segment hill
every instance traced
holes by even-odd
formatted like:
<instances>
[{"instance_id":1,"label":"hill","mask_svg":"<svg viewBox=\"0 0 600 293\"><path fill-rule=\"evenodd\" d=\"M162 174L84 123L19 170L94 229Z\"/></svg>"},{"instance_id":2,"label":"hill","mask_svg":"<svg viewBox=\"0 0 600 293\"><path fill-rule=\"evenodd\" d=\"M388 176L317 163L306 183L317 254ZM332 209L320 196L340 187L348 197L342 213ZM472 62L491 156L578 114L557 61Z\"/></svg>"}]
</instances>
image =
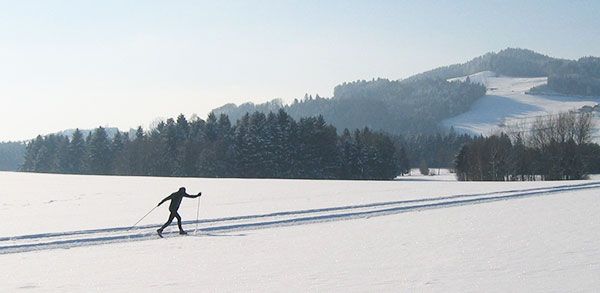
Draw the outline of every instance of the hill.
<instances>
[{"instance_id":1,"label":"hill","mask_svg":"<svg viewBox=\"0 0 600 293\"><path fill-rule=\"evenodd\" d=\"M229 104L213 110L217 114L228 114L234 121L248 112L268 112L283 108L294 118L323 115L325 119L339 129L368 127L396 134L434 133L445 129L440 123L467 112L486 94L485 84L473 82L465 77L481 72L493 72L497 77L518 78L541 78L544 82L533 82L532 86L523 90L535 93L547 93L584 96L600 96L600 58L592 57L584 57L577 60L571 60L555 58L524 49L509 48L496 53L492 52L475 58L465 63L441 67L401 80L375 79L368 81L363 80L341 84L335 87L333 97L327 98L307 96L288 105L283 104L280 99L261 104L246 103L239 106Z\"/></svg>"},{"instance_id":2,"label":"hill","mask_svg":"<svg viewBox=\"0 0 600 293\"><path fill-rule=\"evenodd\" d=\"M448 128L453 127L457 132L461 133L490 135L501 131L508 132L516 131L515 126L520 125L526 127L531 126L535 119L551 114L570 111L596 111L600 102L600 97L566 95L548 91L547 86L548 77L511 77L502 75L489 71L485 71L449 80L468 80L485 85L488 89L486 95L475 102L467 112L442 121L443 125ZM546 92L531 90L545 88ZM598 124L598 117L593 119ZM520 126L519 131L525 130Z\"/></svg>"},{"instance_id":3,"label":"hill","mask_svg":"<svg viewBox=\"0 0 600 293\"><path fill-rule=\"evenodd\" d=\"M577 60L570 60L550 57L527 49L508 48L497 53L488 53L464 63L442 67L416 75L407 80L414 80L435 78L448 79L470 75L480 72L491 71L503 76L514 77L548 77L546 88L558 93L570 95L600 96L600 58L594 57L583 57Z\"/></svg>"},{"instance_id":4,"label":"hill","mask_svg":"<svg viewBox=\"0 0 600 293\"><path fill-rule=\"evenodd\" d=\"M434 133L439 131L439 121L455 116L468 110L471 104L484 95L486 90L484 86L468 82L458 81L448 81L440 79L426 79L407 82L384 79L375 79L370 81L358 81L342 84L335 87L333 98L327 98L307 96L301 100L295 100L292 104L284 105L279 100L257 105L248 103L237 106L229 104L214 110L215 114L226 114L234 121L240 118L247 112L268 112L282 108L296 119L313 116L322 115L326 121L340 130L347 129L358 129L366 127L396 134Z\"/></svg>"},{"instance_id":5,"label":"hill","mask_svg":"<svg viewBox=\"0 0 600 293\"><path fill-rule=\"evenodd\" d=\"M470 75L476 73L486 71L491 71L502 75L516 77L538 77L547 76L549 72L549 67L569 60L557 59L526 49L507 48L496 53L490 52L464 63L445 66L441 67L415 75L406 80L414 80L434 78L447 79Z\"/></svg>"}]
</instances>

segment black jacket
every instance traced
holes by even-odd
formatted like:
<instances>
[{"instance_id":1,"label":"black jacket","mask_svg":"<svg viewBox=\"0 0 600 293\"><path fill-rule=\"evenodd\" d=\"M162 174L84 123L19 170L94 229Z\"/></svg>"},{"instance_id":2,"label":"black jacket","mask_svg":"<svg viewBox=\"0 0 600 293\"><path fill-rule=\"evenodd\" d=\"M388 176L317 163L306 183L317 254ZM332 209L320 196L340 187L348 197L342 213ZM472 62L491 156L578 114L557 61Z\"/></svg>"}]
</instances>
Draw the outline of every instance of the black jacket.
<instances>
[{"instance_id":1,"label":"black jacket","mask_svg":"<svg viewBox=\"0 0 600 293\"><path fill-rule=\"evenodd\" d=\"M173 193L167 197L162 200L158 205L159 206L161 205L168 200L172 200L169 206L169 211L174 212L176 212L179 208L183 197L194 198L198 197L202 194L200 193L197 195L190 195L185 192L182 192L178 191L174 193Z\"/></svg>"}]
</instances>

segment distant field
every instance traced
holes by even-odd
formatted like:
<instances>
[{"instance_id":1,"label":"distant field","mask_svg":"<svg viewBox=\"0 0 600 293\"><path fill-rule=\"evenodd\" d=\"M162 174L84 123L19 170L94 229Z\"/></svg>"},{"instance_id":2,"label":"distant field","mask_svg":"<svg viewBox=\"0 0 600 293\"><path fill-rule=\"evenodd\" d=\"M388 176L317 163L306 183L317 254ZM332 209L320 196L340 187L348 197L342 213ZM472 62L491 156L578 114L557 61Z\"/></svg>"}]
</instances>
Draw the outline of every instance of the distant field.
<instances>
[{"instance_id":1,"label":"distant field","mask_svg":"<svg viewBox=\"0 0 600 293\"><path fill-rule=\"evenodd\" d=\"M469 111L452 118L443 121L443 125L447 127L453 127L459 132L488 135L501 131L507 131L503 126L517 122L527 122L539 115L545 115L579 109L585 106L593 106L600 103L600 97L583 97L560 95L532 95L524 93L534 87L548 83L546 77L528 78L519 78L498 76L493 72L485 71L468 76L471 82L481 83L487 87L487 95L476 101ZM467 77L457 78L464 81Z\"/></svg>"}]
</instances>

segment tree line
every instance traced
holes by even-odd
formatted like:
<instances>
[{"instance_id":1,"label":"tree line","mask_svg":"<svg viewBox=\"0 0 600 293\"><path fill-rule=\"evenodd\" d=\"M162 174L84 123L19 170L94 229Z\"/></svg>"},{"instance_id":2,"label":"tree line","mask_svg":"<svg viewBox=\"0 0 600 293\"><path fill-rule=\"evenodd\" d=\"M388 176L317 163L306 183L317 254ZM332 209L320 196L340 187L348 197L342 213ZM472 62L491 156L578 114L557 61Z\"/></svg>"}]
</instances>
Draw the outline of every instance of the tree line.
<instances>
[{"instance_id":1,"label":"tree line","mask_svg":"<svg viewBox=\"0 0 600 293\"><path fill-rule=\"evenodd\" d=\"M58 135L39 136L27 144L22 170L30 172L112 175L171 176L261 178L351 179L391 179L408 171L409 163L404 149L388 135L365 128L352 131L346 129L338 135L336 128L328 124L322 116L302 118L297 121L281 109L276 113L247 113L233 125L228 116L223 114L218 117L212 112L206 120L195 118L188 121L184 115L158 123L155 128L145 131L140 127L133 133L116 133L111 139L104 128L100 127L87 134L76 129L72 136Z\"/></svg>"},{"instance_id":2,"label":"tree line","mask_svg":"<svg viewBox=\"0 0 600 293\"><path fill-rule=\"evenodd\" d=\"M549 72L553 71L552 67L556 64L568 60L553 58L530 50L517 48L507 48L496 53L490 52L464 63L441 67L412 76L408 79L418 79L435 78L448 79L465 76L484 71L492 71L498 74L503 75L517 77L535 77L548 76Z\"/></svg>"},{"instance_id":3,"label":"tree line","mask_svg":"<svg viewBox=\"0 0 600 293\"><path fill-rule=\"evenodd\" d=\"M435 134L418 134L403 136L396 136L397 143L403 146L406 151L408 158L410 158L410 165L414 168L453 168L456 156L462 146L472 142L475 138L468 134L457 134L452 127L449 132L439 132Z\"/></svg>"},{"instance_id":4,"label":"tree line","mask_svg":"<svg viewBox=\"0 0 600 293\"><path fill-rule=\"evenodd\" d=\"M583 57L576 60L559 59L540 54L530 50L514 48L508 48L495 53L489 53L475 58L465 63L442 67L413 76L408 80L415 80L431 78L438 78L447 79L464 76L483 71L493 71L501 75L516 77L548 77L547 84L532 89L530 93L549 93L550 91L568 95L600 96L600 57Z\"/></svg>"},{"instance_id":5,"label":"tree line","mask_svg":"<svg viewBox=\"0 0 600 293\"><path fill-rule=\"evenodd\" d=\"M11 171L18 170L22 163L25 152L25 142L0 142L0 171Z\"/></svg>"},{"instance_id":6,"label":"tree line","mask_svg":"<svg viewBox=\"0 0 600 293\"><path fill-rule=\"evenodd\" d=\"M412 168L420 167L435 168L450 168L454 167L455 156L463 145L475 140L473 136L466 134L458 134L451 129L449 132L440 132L433 134L393 135L392 138L395 145L403 152L402 156L404 159L402 166L408 166ZM11 171L22 170L27 144L24 142L8 142L6 143L0 143L0 170ZM92 130L78 130L79 134L75 135L76 130L74 129L46 136L47 139L54 140L61 136L69 138L72 143L74 137L76 141L85 140L79 136L86 136L95 131ZM134 140L136 131L133 130L128 133L123 133L115 128L104 128L110 142L117 135L117 140ZM46 164L51 165L55 164L54 159ZM29 162L34 161L30 154ZM340 136L347 137L343 131ZM30 170L33 163L28 163ZM43 169L57 169L55 168L40 168ZM75 167L75 171L81 169ZM45 138L40 136L39 140ZM72 173L73 170L66 170Z\"/></svg>"},{"instance_id":7,"label":"tree line","mask_svg":"<svg viewBox=\"0 0 600 293\"><path fill-rule=\"evenodd\" d=\"M553 74L548 77L548 88L563 94L570 94L588 96L600 96L600 58L594 57L583 57L576 61L565 63Z\"/></svg>"},{"instance_id":8,"label":"tree line","mask_svg":"<svg viewBox=\"0 0 600 293\"><path fill-rule=\"evenodd\" d=\"M538 117L525 131L522 125L512 125L515 130L488 137L479 137L462 147L456 157L455 168L458 180L466 181L561 180L574 180L585 179L589 173L600 171L598 164L600 157L600 145L591 142L592 120L592 115L588 113L576 113L572 112L551 116Z\"/></svg>"},{"instance_id":9,"label":"tree line","mask_svg":"<svg viewBox=\"0 0 600 293\"><path fill-rule=\"evenodd\" d=\"M486 94L485 86L468 82L462 82L458 81L450 82L440 79L427 79L411 81L405 81L382 79L374 79L369 81L363 80L341 84L335 87L333 97L327 98L317 96L306 95L301 99L296 99L289 105L283 104L281 100L275 100L261 104L246 103L239 106L228 104L214 110L218 114L226 114L234 120L241 118L245 113L258 111L266 113L283 109L291 116L296 119L321 115L330 123L338 129L360 129L366 127L375 130L397 135L432 134L442 131L438 122L467 111L474 101Z\"/></svg>"}]
</instances>

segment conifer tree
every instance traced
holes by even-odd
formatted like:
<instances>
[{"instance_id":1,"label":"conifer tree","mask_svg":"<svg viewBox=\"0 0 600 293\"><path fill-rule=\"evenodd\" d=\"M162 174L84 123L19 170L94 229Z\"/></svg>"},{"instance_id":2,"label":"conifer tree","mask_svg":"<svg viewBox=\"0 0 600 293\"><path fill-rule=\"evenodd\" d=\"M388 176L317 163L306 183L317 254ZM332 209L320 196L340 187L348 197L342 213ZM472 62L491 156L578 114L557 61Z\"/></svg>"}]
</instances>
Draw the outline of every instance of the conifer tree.
<instances>
[{"instance_id":1,"label":"conifer tree","mask_svg":"<svg viewBox=\"0 0 600 293\"><path fill-rule=\"evenodd\" d=\"M111 157L110 142L107 133L103 127L99 127L91 134L88 147L88 157L89 171L93 174L97 174L101 175L110 174L111 170Z\"/></svg>"},{"instance_id":2,"label":"conifer tree","mask_svg":"<svg viewBox=\"0 0 600 293\"><path fill-rule=\"evenodd\" d=\"M84 173L85 159L86 151L86 147L82 132L78 129L76 129L73 134L71 141L69 145L69 155L70 165L69 172L76 174Z\"/></svg>"}]
</instances>

